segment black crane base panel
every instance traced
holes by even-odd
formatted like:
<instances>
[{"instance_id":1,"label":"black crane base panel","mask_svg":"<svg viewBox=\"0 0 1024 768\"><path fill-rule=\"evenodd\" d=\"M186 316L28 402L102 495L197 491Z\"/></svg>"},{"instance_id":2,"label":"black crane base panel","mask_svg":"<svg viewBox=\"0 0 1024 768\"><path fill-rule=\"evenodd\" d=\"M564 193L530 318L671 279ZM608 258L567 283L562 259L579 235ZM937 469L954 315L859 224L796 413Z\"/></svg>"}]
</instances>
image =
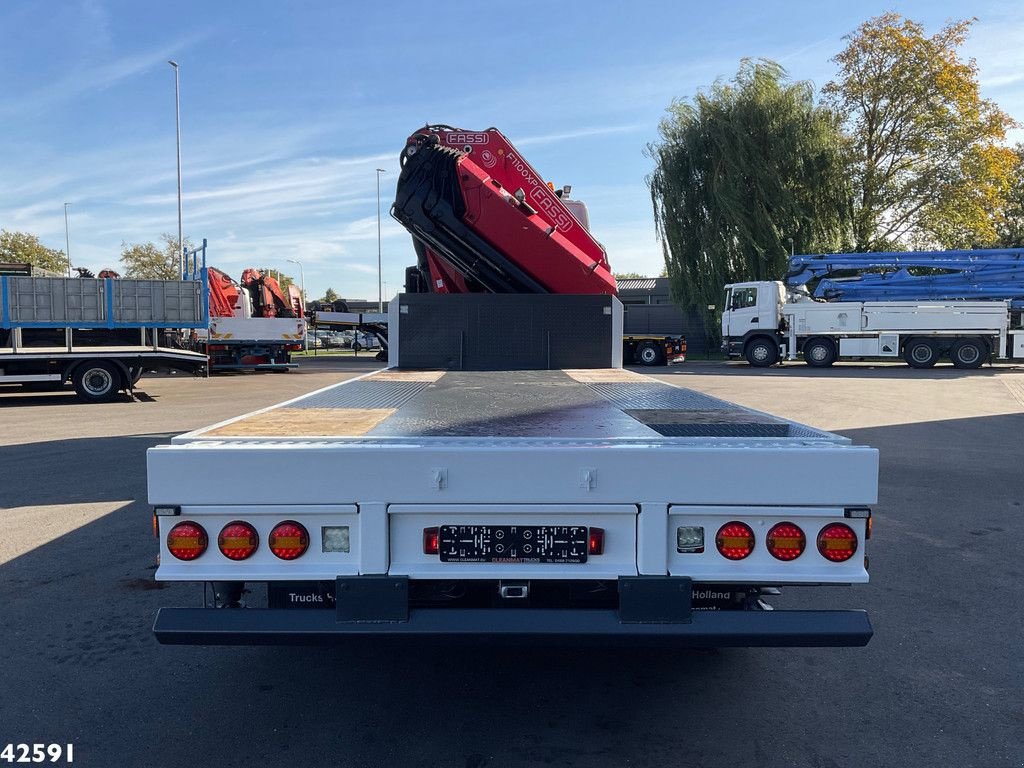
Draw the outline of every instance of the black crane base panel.
<instances>
[{"instance_id":1,"label":"black crane base panel","mask_svg":"<svg viewBox=\"0 0 1024 768\"><path fill-rule=\"evenodd\" d=\"M399 297L398 367L455 370L550 370L568 368L607 368L621 365L621 304L615 297L597 295L517 294L404 294Z\"/></svg>"}]
</instances>

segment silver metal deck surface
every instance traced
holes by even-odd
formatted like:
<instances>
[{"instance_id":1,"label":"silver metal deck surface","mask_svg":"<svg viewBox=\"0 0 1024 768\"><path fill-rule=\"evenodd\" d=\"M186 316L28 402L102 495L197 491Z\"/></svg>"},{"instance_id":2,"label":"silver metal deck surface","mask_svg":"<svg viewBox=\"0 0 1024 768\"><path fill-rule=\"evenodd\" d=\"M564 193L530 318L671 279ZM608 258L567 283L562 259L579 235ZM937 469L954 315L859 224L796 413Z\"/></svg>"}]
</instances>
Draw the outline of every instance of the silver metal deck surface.
<instances>
[{"instance_id":1,"label":"silver metal deck surface","mask_svg":"<svg viewBox=\"0 0 1024 768\"><path fill-rule=\"evenodd\" d=\"M395 379L376 374L330 387L239 420L211 431L210 437L292 437L315 436L362 439L429 437L564 439L575 440L686 438L710 437L843 440L835 435L758 412L700 393L620 370L600 371L462 371L432 372L428 380L414 380L416 372L400 372L410 378ZM265 430L251 431L262 420Z\"/></svg>"}]
</instances>

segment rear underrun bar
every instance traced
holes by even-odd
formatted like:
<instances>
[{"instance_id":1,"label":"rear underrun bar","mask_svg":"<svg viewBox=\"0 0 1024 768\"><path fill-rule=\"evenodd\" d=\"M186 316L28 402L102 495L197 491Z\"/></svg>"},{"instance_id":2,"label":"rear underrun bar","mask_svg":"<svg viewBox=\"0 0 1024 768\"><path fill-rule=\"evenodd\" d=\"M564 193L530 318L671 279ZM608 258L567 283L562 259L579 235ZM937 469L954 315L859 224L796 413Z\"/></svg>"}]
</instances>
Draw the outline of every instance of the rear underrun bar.
<instances>
[{"instance_id":1,"label":"rear underrun bar","mask_svg":"<svg viewBox=\"0 0 1024 768\"><path fill-rule=\"evenodd\" d=\"M358 638L377 642L391 637L417 641L436 640L448 643L462 640L521 643L627 643L631 645L665 645L681 647L760 647L865 646L874 633L866 612L860 610L694 611L690 623L622 623L616 610L476 609L410 609L407 622L362 623L339 621L334 610L163 608L158 612L154 626L155 637L162 644L252 645L264 644L325 644L351 642Z\"/></svg>"}]
</instances>

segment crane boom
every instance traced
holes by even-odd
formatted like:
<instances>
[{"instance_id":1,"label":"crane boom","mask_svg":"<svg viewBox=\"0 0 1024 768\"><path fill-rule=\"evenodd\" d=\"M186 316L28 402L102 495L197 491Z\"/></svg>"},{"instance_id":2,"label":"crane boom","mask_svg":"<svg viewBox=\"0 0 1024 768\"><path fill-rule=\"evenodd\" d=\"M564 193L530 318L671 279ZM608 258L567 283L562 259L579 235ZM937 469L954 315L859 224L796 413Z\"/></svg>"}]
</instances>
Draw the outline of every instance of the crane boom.
<instances>
[{"instance_id":1,"label":"crane boom","mask_svg":"<svg viewBox=\"0 0 1024 768\"><path fill-rule=\"evenodd\" d=\"M1024 248L1003 249L795 255L789 262L789 270L784 280L788 287L800 287L817 280L812 292L813 297L826 300L867 301L959 300L964 299L1010 301L1015 308L1024 308Z\"/></svg>"},{"instance_id":2,"label":"crane boom","mask_svg":"<svg viewBox=\"0 0 1024 768\"><path fill-rule=\"evenodd\" d=\"M553 189L549 187L503 135L494 128L478 132L455 129L445 126L428 126L411 135L401 156L402 167L392 214L413 236L419 263L409 271L406 290L448 293L474 292L529 293L616 294L617 288L604 250Z\"/></svg>"}]
</instances>

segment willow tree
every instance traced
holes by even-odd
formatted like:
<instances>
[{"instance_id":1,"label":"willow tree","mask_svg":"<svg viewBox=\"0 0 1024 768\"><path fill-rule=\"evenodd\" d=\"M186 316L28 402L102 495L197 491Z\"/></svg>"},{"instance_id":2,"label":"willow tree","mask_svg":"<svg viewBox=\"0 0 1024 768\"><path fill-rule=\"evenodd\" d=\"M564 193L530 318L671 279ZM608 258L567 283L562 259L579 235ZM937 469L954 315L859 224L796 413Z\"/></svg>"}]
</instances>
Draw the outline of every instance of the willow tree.
<instances>
[{"instance_id":1,"label":"willow tree","mask_svg":"<svg viewBox=\"0 0 1024 768\"><path fill-rule=\"evenodd\" d=\"M682 304L703 310L709 304L721 305L720 294L723 284L734 281L780 279L785 273L790 249L803 253L841 250L848 242L850 195L845 172L845 143L836 114L816 104L811 83L790 81L782 67L774 62L744 60L735 78L696 95L692 101L674 101L659 127L660 141L647 147L657 166L648 180L654 206L655 220L674 297Z\"/></svg>"}]
</instances>

